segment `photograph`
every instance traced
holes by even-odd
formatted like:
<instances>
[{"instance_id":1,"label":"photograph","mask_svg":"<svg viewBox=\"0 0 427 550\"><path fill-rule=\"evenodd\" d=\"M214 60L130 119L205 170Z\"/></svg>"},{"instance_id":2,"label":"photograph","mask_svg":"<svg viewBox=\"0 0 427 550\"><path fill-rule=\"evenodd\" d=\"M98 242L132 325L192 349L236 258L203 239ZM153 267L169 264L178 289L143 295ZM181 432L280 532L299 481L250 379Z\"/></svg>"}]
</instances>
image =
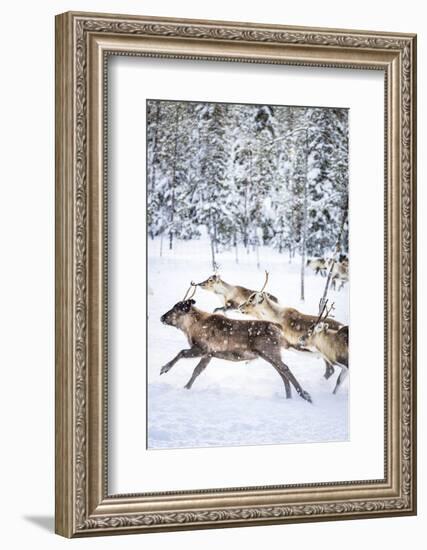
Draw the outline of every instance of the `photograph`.
<instances>
[{"instance_id":1,"label":"photograph","mask_svg":"<svg viewBox=\"0 0 427 550\"><path fill-rule=\"evenodd\" d=\"M350 378L349 373L349 270L349 109L340 107L269 105L146 99L147 294L147 449L168 449L341 442L350 440L349 423Z\"/></svg>"}]
</instances>

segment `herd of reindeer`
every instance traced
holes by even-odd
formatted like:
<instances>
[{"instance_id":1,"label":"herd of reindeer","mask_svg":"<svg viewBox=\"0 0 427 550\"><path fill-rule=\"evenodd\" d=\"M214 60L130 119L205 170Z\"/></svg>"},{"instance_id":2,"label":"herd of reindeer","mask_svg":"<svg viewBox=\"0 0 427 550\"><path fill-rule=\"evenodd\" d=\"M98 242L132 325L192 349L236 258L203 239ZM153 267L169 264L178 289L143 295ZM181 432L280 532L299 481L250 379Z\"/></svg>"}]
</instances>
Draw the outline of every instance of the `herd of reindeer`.
<instances>
[{"instance_id":1,"label":"herd of reindeer","mask_svg":"<svg viewBox=\"0 0 427 550\"><path fill-rule=\"evenodd\" d=\"M166 373L182 358L201 358L185 388L190 389L197 378L213 358L218 358L231 361L250 361L260 357L273 366L283 381L287 398L291 398L291 383L301 398L312 403L311 395L304 390L281 356L282 349L321 356L326 366L324 377L329 380L337 366L341 369L333 391L334 395L348 374L349 365L348 354L349 327L330 317L334 304L328 307L328 300L324 301L317 316L304 314L291 307L282 307L276 297L265 291L269 279L266 271L266 278L262 290L256 291L240 286L228 284L216 273L201 283L196 283L192 281L183 299L161 317L161 322L183 331L187 338L190 347L181 351L161 368L160 374ZM194 294L199 287L204 290L212 292L219 296L223 304L211 313L195 308ZM348 271L348 260L340 258L337 269L331 265L331 281L345 283L343 273ZM226 316L227 312L233 310L255 318L250 320L230 318ZM317 263L308 264L319 272L328 270L328 265Z\"/></svg>"},{"instance_id":2,"label":"herd of reindeer","mask_svg":"<svg viewBox=\"0 0 427 550\"><path fill-rule=\"evenodd\" d=\"M306 265L314 271L316 275L319 274L325 278L330 270L331 274L331 288L334 290L341 290L348 281L349 279L349 262L347 254L340 254L337 260L329 258L321 258L323 257L308 259Z\"/></svg>"}]
</instances>

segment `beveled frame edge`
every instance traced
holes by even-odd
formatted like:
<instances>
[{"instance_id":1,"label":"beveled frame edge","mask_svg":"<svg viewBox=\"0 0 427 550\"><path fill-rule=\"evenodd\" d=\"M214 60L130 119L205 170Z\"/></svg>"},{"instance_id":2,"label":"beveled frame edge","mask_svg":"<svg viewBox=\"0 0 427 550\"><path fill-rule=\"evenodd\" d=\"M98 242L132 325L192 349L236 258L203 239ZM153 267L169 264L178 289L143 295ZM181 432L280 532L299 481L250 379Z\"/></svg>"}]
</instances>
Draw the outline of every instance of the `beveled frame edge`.
<instances>
[{"instance_id":1,"label":"beveled frame edge","mask_svg":"<svg viewBox=\"0 0 427 550\"><path fill-rule=\"evenodd\" d=\"M416 298L415 227L415 95L416 35L220 22L79 13L66 13L56 17L56 415L56 532L67 537L132 532L185 529L414 514L416 510L415 335ZM103 303L103 231L102 184L104 175L102 122L104 114L102 79L105 52L134 52L141 48L149 55L159 55L222 58L234 49L233 60L252 61L257 50L257 61L283 62L307 65L361 67L378 65L379 58L387 75L388 175L389 229L389 263L391 278L388 323L394 346L389 346L395 371L391 379L393 424L396 434L389 433L393 450L385 483L350 486L339 484L295 487L283 492L265 491L196 493L194 498L183 495L142 499L135 495L109 497L105 491L105 435L103 431ZM253 51L244 59L244 49Z\"/></svg>"}]
</instances>

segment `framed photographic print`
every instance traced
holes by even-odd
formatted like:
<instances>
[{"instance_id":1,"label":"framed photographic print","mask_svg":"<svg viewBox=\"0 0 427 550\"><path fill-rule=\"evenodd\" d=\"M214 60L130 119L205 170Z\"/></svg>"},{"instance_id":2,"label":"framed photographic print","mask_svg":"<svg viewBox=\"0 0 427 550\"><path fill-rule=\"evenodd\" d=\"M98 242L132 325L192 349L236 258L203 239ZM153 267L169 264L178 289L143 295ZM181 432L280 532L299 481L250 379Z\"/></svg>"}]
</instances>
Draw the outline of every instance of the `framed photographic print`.
<instances>
[{"instance_id":1,"label":"framed photographic print","mask_svg":"<svg viewBox=\"0 0 427 550\"><path fill-rule=\"evenodd\" d=\"M340 30L68 12L56 17L56 533L68 537L416 514L415 166L416 36L409 34Z\"/></svg>"}]
</instances>

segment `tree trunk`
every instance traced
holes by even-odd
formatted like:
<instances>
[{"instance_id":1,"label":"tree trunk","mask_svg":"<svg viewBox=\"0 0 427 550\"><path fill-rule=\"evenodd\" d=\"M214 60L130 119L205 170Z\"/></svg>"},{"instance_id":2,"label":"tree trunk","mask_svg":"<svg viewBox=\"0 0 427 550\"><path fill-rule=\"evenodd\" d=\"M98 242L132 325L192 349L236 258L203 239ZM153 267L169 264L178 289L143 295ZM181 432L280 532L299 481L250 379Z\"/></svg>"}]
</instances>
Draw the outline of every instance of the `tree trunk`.
<instances>
[{"instance_id":1,"label":"tree trunk","mask_svg":"<svg viewBox=\"0 0 427 550\"><path fill-rule=\"evenodd\" d=\"M303 209L302 236L301 241L301 295L300 297L301 301L305 301L305 273L306 251L307 224L308 202L308 137L308 133L306 130L305 151L305 165L304 186Z\"/></svg>"},{"instance_id":2,"label":"tree trunk","mask_svg":"<svg viewBox=\"0 0 427 550\"><path fill-rule=\"evenodd\" d=\"M157 153L158 130L159 125L160 105L158 101L157 100L156 104L155 129L153 139L153 153L150 172L150 191L153 192L155 188L156 176L156 171L158 152Z\"/></svg>"},{"instance_id":3,"label":"tree trunk","mask_svg":"<svg viewBox=\"0 0 427 550\"><path fill-rule=\"evenodd\" d=\"M169 237L169 249L172 250L173 244L174 228L173 228L175 209L175 191L177 184L177 162L178 136L179 119L180 111L180 107L179 103L177 103L175 115L175 135L174 150L173 173L172 191L171 200L170 226Z\"/></svg>"},{"instance_id":4,"label":"tree trunk","mask_svg":"<svg viewBox=\"0 0 427 550\"><path fill-rule=\"evenodd\" d=\"M327 300L327 296L332 275L333 268L336 262L336 259L339 255L341 251L341 241L344 229L345 224L347 220L348 212L348 204L344 210L342 216L341 226L336 245L335 246L334 256L332 259L327 278L324 290L323 295L319 303L319 313L321 312Z\"/></svg>"},{"instance_id":5,"label":"tree trunk","mask_svg":"<svg viewBox=\"0 0 427 550\"><path fill-rule=\"evenodd\" d=\"M301 269L300 273L301 279L301 291L300 300L303 301L305 300L305 289L304 284L305 286L305 240L303 236L301 251Z\"/></svg>"},{"instance_id":6,"label":"tree trunk","mask_svg":"<svg viewBox=\"0 0 427 550\"><path fill-rule=\"evenodd\" d=\"M248 253L248 243L249 245L248 233L248 185L245 185L244 196L244 222L243 235L243 239L244 245Z\"/></svg>"},{"instance_id":7,"label":"tree trunk","mask_svg":"<svg viewBox=\"0 0 427 550\"><path fill-rule=\"evenodd\" d=\"M212 232L212 231L210 232L211 240L210 238L211 244L211 252L212 268L214 272L216 271L216 267L215 248L214 238Z\"/></svg>"},{"instance_id":8,"label":"tree trunk","mask_svg":"<svg viewBox=\"0 0 427 550\"><path fill-rule=\"evenodd\" d=\"M216 216L214 216L214 225L213 223L214 229L214 241L215 251L217 255L218 253L218 242L217 229Z\"/></svg>"},{"instance_id":9,"label":"tree trunk","mask_svg":"<svg viewBox=\"0 0 427 550\"><path fill-rule=\"evenodd\" d=\"M169 235L169 250L172 250L173 248L173 230L170 230Z\"/></svg>"}]
</instances>

